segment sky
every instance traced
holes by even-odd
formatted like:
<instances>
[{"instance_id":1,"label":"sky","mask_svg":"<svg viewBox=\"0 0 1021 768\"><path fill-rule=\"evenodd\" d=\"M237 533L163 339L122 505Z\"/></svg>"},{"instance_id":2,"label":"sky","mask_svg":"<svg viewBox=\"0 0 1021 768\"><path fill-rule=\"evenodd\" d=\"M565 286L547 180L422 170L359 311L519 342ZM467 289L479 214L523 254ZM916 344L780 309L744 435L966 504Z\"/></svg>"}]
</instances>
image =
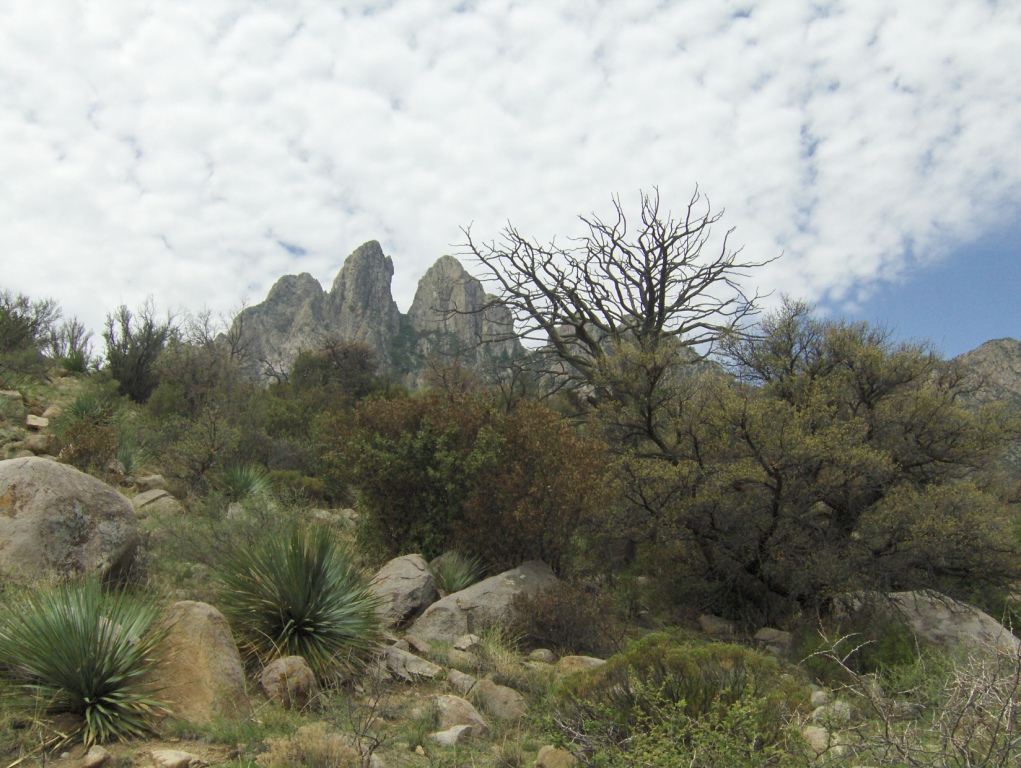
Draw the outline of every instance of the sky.
<instances>
[{"instance_id":1,"label":"sky","mask_svg":"<svg viewBox=\"0 0 1021 768\"><path fill-rule=\"evenodd\" d=\"M282 274L309 272L328 288L346 255L366 240L377 239L395 263L394 298L406 312L420 276L441 254L458 253L465 226L486 240L508 223L539 240L581 234L578 214L610 214L613 194L634 211L641 191L658 187L665 205L680 212L698 185L749 260L780 258L754 274L750 288L812 300L828 315L884 321L905 337L929 336L950 356L995 337L1020 336L1018 236L1021 232L1021 3L1009 0L423 0L3 0L0 27L0 287L55 300L99 333L105 314L121 303L136 307L150 295L161 309L228 313L243 299L256 304Z\"/></svg>"}]
</instances>

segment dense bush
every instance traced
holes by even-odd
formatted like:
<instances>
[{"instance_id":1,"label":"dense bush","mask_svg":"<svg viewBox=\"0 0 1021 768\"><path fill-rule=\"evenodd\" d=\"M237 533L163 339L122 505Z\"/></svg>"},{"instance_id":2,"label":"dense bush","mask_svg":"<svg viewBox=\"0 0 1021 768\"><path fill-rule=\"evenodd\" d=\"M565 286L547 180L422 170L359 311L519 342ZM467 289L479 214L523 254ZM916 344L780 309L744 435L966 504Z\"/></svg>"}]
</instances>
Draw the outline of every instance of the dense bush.
<instances>
[{"instance_id":1,"label":"dense bush","mask_svg":"<svg viewBox=\"0 0 1021 768\"><path fill-rule=\"evenodd\" d=\"M158 381L155 368L156 362L167 342L176 332L170 315L164 320L157 320L155 306L148 300L135 315L125 305L121 305L115 312L107 316L107 326L102 335L106 344L106 361L111 374L119 384L120 392L137 402L145 402L156 388Z\"/></svg>"},{"instance_id":2,"label":"dense bush","mask_svg":"<svg viewBox=\"0 0 1021 768\"><path fill-rule=\"evenodd\" d=\"M535 594L521 593L512 602L514 624L526 644L534 648L553 648L562 654L586 654L600 656L616 651L615 642L619 633L615 607L610 596L567 581L560 581L550 587Z\"/></svg>"},{"instance_id":3,"label":"dense bush","mask_svg":"<svg viewBox=\"0 0 1021 768\"><path fill-rule=\"evenodd\" d=\"M7 677L27 695L26 706L36 711L68 712L80 718L80 731L86 744L142 735L150 729L154 717L162 711L146 680L155 667L155 649L164 635L157 622L160 610L157 603L132 597L123 592L106 593L95 580L82 583L68 583L28 594L7 607L0 625L0 663Z\"/></svg>"},{"instance_id":4,"label":"dense bush","mask_svg":"<svg viewBox=\"0 0 1021 768\"><path fill-rule=\"evenodd\" d=\"M310 528L297 526L289 536L266 538L251 549L238 549L221 567L221 603L225 614L242 637L246 651L263 663L279 656L301 655L318 675L327 677L361 664L374 649L379 629L377 606L350 553L340 545L329 530L321 527Z\"/></svg>"},{"instance_id":5,"label":"dense bush","mask_svg":"<svg viewBox=\"0 0 1021 768\"><path fill-rule=\"evenodd\" d=\"M784 673L778 662L741 646L719 643L697 646L680 643L665 634L654 634L632 643L625 653L611 658L604 666L567 678L559 694L559 708L564 722L604 743L621 743L649 725L661 724L663 712L674 712L691 721L697 721L743 702L755 702L753 728L761 744L776 744L785 737L785 723L805 702L805 691Z\"/></svg>"},{"instance_id":6,"label":"dense bush","mask_svg":"<svg viewBox=\"0 0 1021 768\"><path fill-rule=\"evenodd\" d=\"M482 556L492 570L515 566L528 559L543 559L558 571L566 566L574 536L608 501L607 463L600 443L577 435L558 415L539 403L524 402L508 414L485 395L472 392L432 392L420 397L364 400L356 409L353 434L340 437L349 464L351 481L359 488L367 543L385 557L416 551L433 558L449 548Z\"/></svg>"},{"instance_id":7,"label":"dense bush","mask_svg":"<svg viewBox=\"0 0 1021 768\"><path fill-rule=\"evenodd\" d=\"M44 367L41 349L45 346L47 338L60 315L59 307L53 299L33 300L22 294L14 294L9 289L0 290L0 389L18 389L27 377L41 376Z\"/></svg>"}]
</instances>

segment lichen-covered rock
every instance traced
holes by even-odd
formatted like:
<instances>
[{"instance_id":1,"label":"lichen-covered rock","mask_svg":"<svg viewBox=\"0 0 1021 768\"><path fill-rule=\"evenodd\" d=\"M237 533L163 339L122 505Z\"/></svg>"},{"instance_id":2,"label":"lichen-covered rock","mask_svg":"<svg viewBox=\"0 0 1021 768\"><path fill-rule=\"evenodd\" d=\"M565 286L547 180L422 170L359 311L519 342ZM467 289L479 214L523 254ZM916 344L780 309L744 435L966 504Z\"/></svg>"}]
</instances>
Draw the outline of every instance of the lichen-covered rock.
<instances>
[{"instance_id":1,"label":"lichen-covered rock","mask_svg":"<svg viewBox=\"0 0 1021 768\"><path fill-rule=\"evenodd\" d=\"M39 457L25 457L0 462L0 572L14 579L33 580L91 574L104 576L125 571L132 563L139 540L137 516L128 499L104 483L72 467Z\"/></svg>"},{"instance_id":2,"label":"lichen-covered rock","mask_svg":"<svg viewBox=\"0 0 1021 768\"><path fill-rule=\"evenodd\" d=\"M435 579L423 557L417 553L393 559L381 568L374 577L369 589L381 602L380 613L384 620L393 624L398 624L414 618L420 614L439 597Z\"/></svg>"},{"instance_id":3,"label":"lichen-covered rock","mask_svg":"<svg viewBox=\"0 0 1021 768\"><path fill-rule=\"evenodd\" d=\"M240 656L226 619L215 607L195 601L182 601L171 606L164 623L168 633L159 651L160 664L158 674L161 699L167 703L174 717L198 725L207 725L219 718L233 718L247 716L251 710L245 687L245 676Z\"/></svg>"},{"instance_id":4,"label":"lichen-covered rock","mask_svg":"<svg viewBox=\"0 0 1021 768\"><path fill-rule=\"evenodd\" d=\"M306 706L317 693L318 687L314 673L302 656L288 656L273 660L264 668L260 678L261 685L268 699L276 702L286 709L300 709Z\"/></svg>"},{"instance_id":5,"label":"lichen-covered rock","mask_svg":"<svg viewBox=\"0 0 1021 768\"><path fill-rule=\"evenodd\" d=\"M435 640L452 643L462 636L489 624L505 622L509 615L511 602L516 595L523 594L533 595L558 581L552 569L542 561L529 561L516 568L484 580L466 589L448 596L431 605L412 625L410 632L426 640Z\"/></svg>"}]
</instances>

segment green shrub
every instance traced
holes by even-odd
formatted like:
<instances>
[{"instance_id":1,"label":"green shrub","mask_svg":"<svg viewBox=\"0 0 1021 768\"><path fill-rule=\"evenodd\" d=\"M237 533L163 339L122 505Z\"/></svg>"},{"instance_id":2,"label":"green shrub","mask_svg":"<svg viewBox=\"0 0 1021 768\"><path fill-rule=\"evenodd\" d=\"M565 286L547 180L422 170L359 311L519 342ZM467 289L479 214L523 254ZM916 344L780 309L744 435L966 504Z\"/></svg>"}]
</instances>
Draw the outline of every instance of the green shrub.
<instances>
[{"instance_id":1,"label":"green shrub","mask_svg":"<svg viewBox=\"0 0 1021 768\"><path fill-rule=\"evenodd\" d=\"M221 601L224 612L242 637L248 654L264 662L279 656L301 655L319 676L328 677L342 669L359 666L375 647L379 629L376 601L350 555L325 528L296 526L289 536L267 538L251 549L240 549L223 564L220 576L222 582Z\"/></svg>"},{"instance_id":2,"label":"green shrub","mask_svg":"<svg viewBox=\"0 0 1021 768\"><path fill-rule=\"evenodd\" d=\"M120 393L129 397L136 402L145 402L155 389L159 382L155 366L156 362L167 343L176 333L173 320L169 314L164 322L157 319L155 307L150 298L139 310L136 317L125 305L121 305L115 312L107 316L107 326L103 336L106 346L106 359L112 377L118 382Z\"/></svg>"},{"instance_id":3,"label":"green shrub","mask_svg":"<svg viewBox=\"0 0 1021 768\"><path fill-rule=\"evenodd\" d=\"M80 583L69 583L25 595L8 608L0 626L0 662L7 676L26 696L25 706L52 712L70 712L80 718L80 732L86 744L142 735L150 729L153 717L163 711L146 681L155 666L155 650L164 635L157 622L160 610L156 603L133 598L124 592L104 592L97 580Z\"/></svg>"},{"instance_id":4,"label":"green shrub","mask_svg":"<svg viewBox=\"0 0 1021 768\"><path fill-rule=\"evenodd\" d=\"M690 720L696 721L746 700L757 702L754 727L762 744L773 744L783 737L785 721L805 702L805 690L785 675L778 662L744 647L722 643L699 645L679 643L666 634L653 634L631 644L625 653L611 658L604 666L567 678L560 692L558 706L565 722L572 722L580 729L596 729L608 743L624 741L642 728L662 722L662 713L667 706Z\"/></svg>"},{"instance_id":5,"label":"green shrub","mask_svg":"<svg viewBox=\"0 0 1021 768\"><path fill-rule=\"evenodd\" d=\"M72 422L64 431L60 439L61 446L58 459L83 471L104 471L117 453L117 442L112 428L107 425L86 421Z\"/></svg>"},{"instance_id":6,"label":"green shrub","mask_svg":"<svg viewBox=\"0 0 1021 768\"><path fill-rule=\"evenodd\" d=\"M243 463L232 465L224 469L220 475L220 485L227 497L233 501L238 501L267 494L271 489L270 475L264 468L254 464Z\"/></svg>"},{"instance_id":7,"label":"green shrub","mask_svg":"<svg viewBox=\"0 0 1021 768\"><path fill-rule=\"evenodd\" d=\"M437 587L445 593L450 594L463 590L480 580L485 571L484 565L480 557L467 557L457 552L451 551L442 555L430 564L430 570L436 581Z\"/></svg>"}]
</instances>

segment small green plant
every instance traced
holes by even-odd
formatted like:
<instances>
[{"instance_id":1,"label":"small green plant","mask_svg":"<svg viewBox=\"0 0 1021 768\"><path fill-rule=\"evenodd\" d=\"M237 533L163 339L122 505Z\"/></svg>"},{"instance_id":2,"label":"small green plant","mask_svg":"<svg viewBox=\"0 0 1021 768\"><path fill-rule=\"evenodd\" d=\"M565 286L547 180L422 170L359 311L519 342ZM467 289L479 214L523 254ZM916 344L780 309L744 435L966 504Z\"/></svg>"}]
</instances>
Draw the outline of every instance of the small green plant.
<instances>
[{"instance_id":1,"label":"small green plant","mask_svg":"<svg viewBox=\"0 0 1021 768\"><path fill-rule=\"evenodd\" d=\"M325 528L297 526L289 536L266 538L251 549L242 549L227 560L220 574L222 583L221 600L224 611L244 640L248 653L259 660L267 661L278 656L301 655L320 677L329 678L345 668L359 666L374 649L379 634L378 602L371 594L352 557Z\"/></svg>"},{"instance_id":2,"label":"small green plant","mask_svg":"<svg viewBox=\"0 0 1021 768\"><path fill-rule=\"evenodd\" d=\"M53 712L70 712L80 718L79 732L86 745L142 735L150 730L153 718L164 710L145 680L156 667L155 649L164 636L157 621L160 610L156 603L137 599L122 591L105 592L96 579L78 583L68 583L24 595L9 606L0 628L0 664L8 680L24 695L23 704L29 708Z\"/></svg>"},{"instance_id":3,"label":"small green plant","mask_svg":"<svg viewBox=\"0 0 1021 768\"><path fill-rule=\"evenodd\" d=\"M78 394L75 398L62 409L59 420L62 426L66 428L76 424L87 423L97 425L109 425L113 404L101 393L87 390Z\"/></svg>"},{"instance_id":4,"label":"small green plant","mask_svg":"<svg viewBox=\"0 0 1021 768\"><path fill-rule=\"evenodd\" d=\"M130 476L142 469L145 462L145 456L143 451L135 441L130 439L122 439L118 445L116 457L124 469L125 474Z\"/></svg>"},{"instance_id":5,"label":"small green plant","mask_svg":"<svg viewBox=\"0 0 1021 768\"><path fill-rule=\"evenodd\" d=\"M478 557L468 557L452 551L444 554L435 560L430 568L439 589L448 594L452 594L460 591L479 581L485 570L482 560Z\"/></svg>"},{"instance_id":6,"label":"small green plant","mask_svg":"<svg viewBox=\"0 0 1021 768\"><path fill-rule=\"evenodd\" d=\"M233 501L239 501L265 495L271 490L271 482L269 474L264 468L257 465L246 463L241 463L225 468L222 472L220 478L220 484L228 498Z\"/></svg>"}]
</instances>

